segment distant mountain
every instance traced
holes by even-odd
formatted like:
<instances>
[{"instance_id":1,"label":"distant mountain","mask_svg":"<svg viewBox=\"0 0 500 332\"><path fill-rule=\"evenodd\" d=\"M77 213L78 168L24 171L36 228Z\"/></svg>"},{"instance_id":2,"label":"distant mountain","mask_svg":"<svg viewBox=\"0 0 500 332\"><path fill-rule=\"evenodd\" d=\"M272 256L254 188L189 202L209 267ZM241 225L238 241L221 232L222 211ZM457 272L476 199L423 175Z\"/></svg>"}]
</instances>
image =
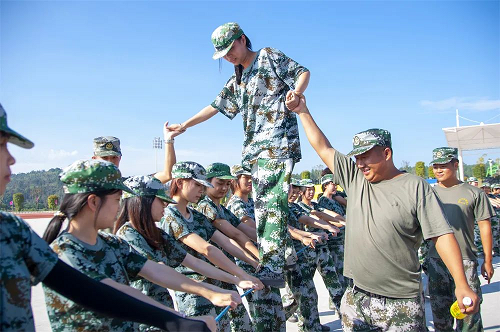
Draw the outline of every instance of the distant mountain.
<instances>
[{"instance_id":1,"label":"distant mountain","mask_svg":"<svg viewBox=\"0 0 500 332\"><path fill-rule=\"evenodd\" d=\"M46 171L34 171L27 173L12 174L11 181L7 186L5 194L0 197L0 208L3 210L11 210L10 203L13 198L13 194L18 192L23 194L25 200L24 209L44 209L48 208L47 199L48 196L53 194L57 195L60 199L63 197L63 192L62 183L59 179L59 175L63 169L58 168L54 168Z\"/></svg>"}]
</instances>

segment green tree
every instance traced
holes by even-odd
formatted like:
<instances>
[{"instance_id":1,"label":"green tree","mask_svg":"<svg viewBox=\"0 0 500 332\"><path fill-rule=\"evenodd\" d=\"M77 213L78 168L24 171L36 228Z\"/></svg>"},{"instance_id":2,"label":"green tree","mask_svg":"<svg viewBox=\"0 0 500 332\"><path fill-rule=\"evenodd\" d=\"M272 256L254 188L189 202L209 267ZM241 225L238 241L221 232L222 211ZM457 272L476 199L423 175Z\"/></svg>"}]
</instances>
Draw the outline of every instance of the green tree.
<instances>
[{"instance_id":1,"label":"green tree","mask_svg":"<svg viewBox=\"0 0 500 332\"><path fill-rule=\"evenodd\" d=\"M484 179L486 176L486 167L484 161L486 154L483 154L477 161L475 166L473 168L473 176L479 179Z\"/></svg>"},{"instance_id":2,"label":"green tree","mask_svg":"<svg viewBox=\"0 0 500 332\"><path fill-rule=\"evenodd\" d=\"M48 204L48 205L49 210L56 210L59 202L58 203L59 197L56 195L50 195L47 200Z\"/></svg>"},{"instance_id":3,"label":"green tree","mask_svg":"<svg viewBox=\"0 0 500 332\"><path fill-rule=\"evenodd\" d=\"M415 165L415 173L416 175L421 177L424 178L426 177L425 163L422 161L417 161Z\"/></svg>"},{"instance_id":4,"label":"green tree","mask_svg":"<svg viewBox=\"0 0 500 332\"><path fill-rule=\"evenodd\" d=\"M13 195L13 200L16 211L20 211L23 209L24 201L24 195L21 193L16 193L14 194Z\"/></svg>"},{"instance_id":5,"label":"green tree","mask_svg":"<svg viewBox=\"0 0 500 332\"><path fill-rule=\"evenodd\" d=\"M435 175L433 171L433 167L431 166L429 167L428 168L428 177L432 179L435 179Z\"/></svg>"},{"instance_id":6,"label":"green tree","mask_svg":"<svg viewBox=\"0 0 500 332\"><path fill-rule=\"evenodd\" d=\"M403 160L402 163L401 167L398 169L401 171L406 171L408 173L412 173L413 168L410 165L409 161Z\"/></svg>"},{"instance_id":7,"label":"green tree","mask_svg":"<svg viewBox=\"0 0 500 332\"><path fill-rule=\"evenodd\" d=\"M321 173L324 168L324 166L322 165L317 165L313 167L311 171L310 178L312 180L316 183L319 182L319 181L321 177Z\"/></svg>"},{"instance_id":8,"label":"green tree","mask_svg":"<svg viewBox=\"0 0 500 332\"><path fill-rule=\"evenodd\" d=\"M300 177L301 175L301 179L310 179L311 177L311 172L309 171L302 171Z\"/></svg>"}]
</instances>

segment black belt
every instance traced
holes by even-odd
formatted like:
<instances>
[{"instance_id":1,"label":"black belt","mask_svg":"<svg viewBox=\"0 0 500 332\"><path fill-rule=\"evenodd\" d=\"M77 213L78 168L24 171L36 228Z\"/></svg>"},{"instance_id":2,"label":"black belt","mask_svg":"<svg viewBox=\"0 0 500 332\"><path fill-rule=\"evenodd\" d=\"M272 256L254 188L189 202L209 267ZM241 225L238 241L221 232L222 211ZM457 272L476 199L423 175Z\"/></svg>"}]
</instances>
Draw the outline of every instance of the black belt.
<instances>
[{"instance_id":1,"label":"black belt","mask_svg":"<svg viewBox=\"0 0 500 332\"><path fill-rule=\"evenodd\" d=\"M384 296L369 292L365 290L358 287L359 286L354 285L353 288L353 290L366 295L370 297L376 298L380 299L389 298L389 297Z\"/></svg>"}]
</instances>

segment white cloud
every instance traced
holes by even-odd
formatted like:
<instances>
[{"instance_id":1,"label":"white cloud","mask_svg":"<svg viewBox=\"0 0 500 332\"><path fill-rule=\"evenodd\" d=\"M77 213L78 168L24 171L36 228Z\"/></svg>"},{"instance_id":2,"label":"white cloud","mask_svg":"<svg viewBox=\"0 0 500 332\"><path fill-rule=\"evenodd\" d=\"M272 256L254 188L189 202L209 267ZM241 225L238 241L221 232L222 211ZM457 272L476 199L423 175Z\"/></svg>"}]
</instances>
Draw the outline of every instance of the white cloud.
<instances>
[{"instance_id":1,"label":"white cloud","mask_svg":"<svg viewBox=\"0 0 500 332\"><path fill-rule=\"evenodd\" d=\"M420 105L427 108L440 111L457 109L461 110L480 111L486 111L500 109L500 100L496 99L479 98L463 97L454 97L446 99L435 101L424 100L420 101Z\"/></svg>"},{"instance_id":2,"label":"white cloud","mask_svg":"<svg viewBox=\"0 0 500 332\"><path fill-rule=\"evenodd\" d=\"M50 149L48 154L47 157L50 160L56 160L63 159L67 157L72 157L78 155L78 151L76 150L72 151L58 150Z\"/></svg>"}]
</instances>

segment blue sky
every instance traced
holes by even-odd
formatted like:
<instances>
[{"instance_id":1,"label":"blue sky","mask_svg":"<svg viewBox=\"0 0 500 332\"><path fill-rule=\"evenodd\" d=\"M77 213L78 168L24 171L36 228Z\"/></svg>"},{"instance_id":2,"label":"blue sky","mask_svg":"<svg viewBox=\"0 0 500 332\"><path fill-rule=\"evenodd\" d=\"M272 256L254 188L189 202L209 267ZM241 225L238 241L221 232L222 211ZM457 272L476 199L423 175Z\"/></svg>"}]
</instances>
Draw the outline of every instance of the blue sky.
<instances>
[{"instance_id":1,"label":"blue sky","mask_svg":"<svg viewBox=\"0 0 500 332\"><path fill-rule=\"evenodd\" d=\"M213 51L209 36L217 26L229 21L239 22L256 49L269 46L279 49L311 70L311 82L306 92L310 111L335 148L342 152L350 151L353 134L377 126L392 132L396 167L406 160L412 165L419 160L430 162L432 148L447 145L442 128L455 126L455 108L464 117L477 121L500 122L500 1L322 1L230 2L154 1L0 1L0 100L9 115L9 124L35 142L35 148L28 150L10 147L18 163L12 168L15 173L66 166L75 160L92 156L92 138L103 135L118 136L122 142L122 172L127 175L149 173L155 170L155 153L152 147L153 137L160 136L163 122L179 123L212 102L232 73L232 66L224 61L220 72L218 62L211 59ZM194 160L204 165L217 161L234 164L239 162L243 135L241 117L230 120L219 114L207 122L190 129L176 139L177 160ZM294 168L297 173L321 163L301 129L303 160ZM483 152L474 151L464 153L465 163L474 163ZM500 158L500 150L488 150L488 158ZM461 125L476 124L462 119Z\"/></svg>"}]
</instances>

